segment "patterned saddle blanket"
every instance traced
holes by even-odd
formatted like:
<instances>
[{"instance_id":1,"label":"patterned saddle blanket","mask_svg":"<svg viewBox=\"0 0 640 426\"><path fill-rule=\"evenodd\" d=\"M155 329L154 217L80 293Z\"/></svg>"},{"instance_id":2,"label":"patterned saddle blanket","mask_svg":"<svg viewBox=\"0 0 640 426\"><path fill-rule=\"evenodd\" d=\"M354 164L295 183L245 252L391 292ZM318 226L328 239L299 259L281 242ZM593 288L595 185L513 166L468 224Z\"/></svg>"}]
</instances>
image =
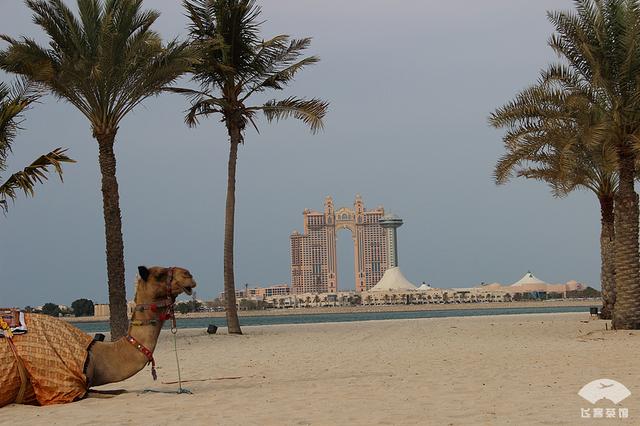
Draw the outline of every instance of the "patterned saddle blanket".
<instances>
[{"instance_id":1,"label":"patterned saddle blanket","mask_svg":"<svg viewBox=\"0 0 640 426\"><path fill-rule=\"evenodd\" d=\"M14 335L12 339L0 338L0 407L13 403L21 392L22 382L18 362L22 362L28 376L28 381L22 404L43 405L67 403L85 397L87 390L87 381L84 370L88 355L88 349L93 341L92 337L64 321L47 316L27 313L22 316L29 333ZM15 346L19 361L14 354L9 342ZM22 324L20 315L17 320Z\"/></svg>"}]
</instances>

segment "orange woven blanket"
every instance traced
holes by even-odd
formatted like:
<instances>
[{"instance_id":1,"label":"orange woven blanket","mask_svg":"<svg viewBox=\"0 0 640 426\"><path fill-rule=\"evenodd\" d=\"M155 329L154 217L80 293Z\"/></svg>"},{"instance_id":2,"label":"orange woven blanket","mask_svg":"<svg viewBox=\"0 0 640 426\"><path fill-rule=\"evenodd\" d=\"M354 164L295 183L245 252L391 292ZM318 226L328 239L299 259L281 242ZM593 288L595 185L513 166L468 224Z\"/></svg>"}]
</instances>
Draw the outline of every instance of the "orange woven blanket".
<instances>
[{"instance_id":1,"label":"orange woven blanket","mask_svg":"<svg viewBox=\"0 0 640 426\"><path fill-rule=\"evenodd\" d=\"M66 403L79 399L87 394L86 378L83 372L92 338L80 330L64 321L44 315L24 314L28 330L27 334L14 336L13 341L29 376L29 384L24 401L25 404L44 405ZM0 338L0 407L14 402L21 385L17 362L5 338Z\"/></svg>"}]
</instances>

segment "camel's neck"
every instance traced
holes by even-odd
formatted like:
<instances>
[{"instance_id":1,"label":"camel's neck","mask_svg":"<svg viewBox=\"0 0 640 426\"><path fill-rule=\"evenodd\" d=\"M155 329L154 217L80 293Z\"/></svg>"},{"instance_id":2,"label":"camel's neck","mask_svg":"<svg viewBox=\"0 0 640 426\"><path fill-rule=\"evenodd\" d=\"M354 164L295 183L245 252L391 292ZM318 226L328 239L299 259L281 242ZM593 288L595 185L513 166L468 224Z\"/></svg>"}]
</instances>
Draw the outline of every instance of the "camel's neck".
<instances>
[{"instance_id":1,"label":"camel's neck","mask_svg":"<svg viewBox=\"0 0 640 426\"><path fill-rule=\"evenodd\" d=\"M144 368L149 361L146 356L124 338L111 343L97 342L92 346L87 374L91 386L95 386L122 381L134 375ZM164 321L157 320L155 325L130 326L130 335L153 353ZM136 310L131 320L150 320L157 319L158 314L146 310L141 312Z\"/></svg>"}]
</instances>

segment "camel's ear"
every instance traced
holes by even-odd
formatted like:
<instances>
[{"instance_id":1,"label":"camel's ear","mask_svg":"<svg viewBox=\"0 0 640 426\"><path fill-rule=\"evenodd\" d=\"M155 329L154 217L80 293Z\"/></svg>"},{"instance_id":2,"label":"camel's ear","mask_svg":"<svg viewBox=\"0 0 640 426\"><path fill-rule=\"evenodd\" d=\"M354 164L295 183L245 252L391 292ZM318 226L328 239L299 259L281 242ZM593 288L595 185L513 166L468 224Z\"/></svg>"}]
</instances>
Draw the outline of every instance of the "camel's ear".
<instances>
[{"instance_id":1,"label":"camel's ear","mask_svg":"<svg viewBox=\"0 0 640 426\"><path fill-rule=\"evenodd\" d=\"M143 266L139 266L138 269L139 274L142 279L142 280L146 282L149 277L150 273L149 269L147 267Z\"/></svg>"}]
</instances>

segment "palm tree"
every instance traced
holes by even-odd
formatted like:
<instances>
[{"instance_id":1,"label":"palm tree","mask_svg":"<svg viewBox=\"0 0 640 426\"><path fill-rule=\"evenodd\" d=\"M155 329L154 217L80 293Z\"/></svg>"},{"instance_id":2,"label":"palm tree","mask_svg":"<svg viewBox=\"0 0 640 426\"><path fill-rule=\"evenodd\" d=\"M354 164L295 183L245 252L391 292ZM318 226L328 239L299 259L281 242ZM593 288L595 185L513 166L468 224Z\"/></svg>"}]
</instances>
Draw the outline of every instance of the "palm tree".
<instances>
[{"instance_id":1,"label":"palm tree","mask_svg":"<svg viewBox=\"0 0 640 426\"><path fill-rule=\"evenodd\" d=\"M159 16L158 11L142 10L142 0L77 0L79 16L75 15L61 0L26 0L26 4L33 12L34 22L41 27L50 39L47 47L40 46L34 40L26 38L19 40L6 36L0 36L11 45L6 51L0 52L0 67L6 71L23 75L47 88L54 95L71 103L89 120L93 136L98 143L100 168L102 180L103 210L105 225L106 249L112 340L123 336L127 330L127 320L123 238L114 146L119 125L124 117L145 99L160 92L164 87L189 70L193 62L191 51L187 43L171 42L164 46L158 34L150 29Z\"/></svg>"},{"instance_id":2,"label":"palm tree","mask_svg":"<svg viewBox=\"0 0 640 426\"><path fill-rule=\"evenodd\" d=\"M550 12L548 16L556 31L549 44L559 56L565 60L567 65L555 65L550 67L545 78L559 82L569 89L581 92L590 91L603 107L607 138L613 146L617 158L618 190L615 197L614 210L616 235L615 240L616 303L612 324L617 329L640 329L640 273L638 232L639 220L638 200L634 185L636 173L638 139L640 135L640 81L637 77L640 73L640 0L575 0L576 11Z\"/></svg>"},{"instance_id":3,"label":"palm tree","mask_svg":"<svg viewBox=\"0 0 640 426\"><path fill-rule=\"evenodd\" d=\"M0 172L5 171L7 159L12 150L12 145L20 124L23 114L40 96L34 85L26 81L20 81L11 86L0 82ZM5 214L8 210L8 199L15 200L17 196L17 191L23 191L26 196L33 196L36 184L48 179L49 166L53 168L62 180L62 162L76 162L65 155L65 149L59 148L39 157L24 169L9 176L3 183L0 179L0 208Z\"/></svg>"},{"instance_id":4,"label":"palm tree","mask_svg":"<svg viewBox=\"0 0 640 426\"><path fill-rule=\"evenodd\" d=\"M319 59L314 56L300 58L310 44L311 39L290 40L288 35L279 35L269 40L261 40L259 36L261 10L254 0L185 0L183 4L190 20L189 32L192 42L200 47L200 60L194 67L192 79L200 85L200 90L177 89L173 91L190 96L191 105L185 119L188 126L197 126L199 117L219 114L226 126L229 138L229 150L224 242L224 285L227 303L227 321L230 333L242 334L236 311L234 297L235 291L233 259L235 205L236 165L239 145L243 143L247 124L251 123L257 129L255 117L261 111L269 121L292 117L303 121L314 133L321 129L328 104L318 99L307 100L291 97L280 100L270 100L263 104L248 105L250 98L269 89L282 90L292 81L297 72L309 65L317 63Z\"/></svg>"},{"instance_id":5,"label":"palm tree","mask_svg":"<svg viewBox=\"0 0 640 426\"><path fill-rule=\"evenodd\" d=\"M508 128L504 140L506 152L497 163L494 174L497 184L504 184L513 176L537 180L547 183L552 189L554 196L562 197L577 189L586 189L592 191L598 199L601 212L601 277L603 304L602 318L611 319L614 310L615 300L615 249L614 200L618 185L615 148L606 140L603 106L599 105L591 92L570 90L553 80L545 81L544 72L542 82L519 93L513 101L498 109L491 115L490 122L496 128Z\"/></svg>"},{"instance_id":6,"label":"palm tree","mask_svg":"<svg viewBox=\"0 0 640 426\"><path fill-rule=\"evenodd\" d=\"M361 305L362 303L362 296L358 294L355 294L352 299L351 302L351 304L355 306L356 305Z\"/></svg>"}]
</instances>

